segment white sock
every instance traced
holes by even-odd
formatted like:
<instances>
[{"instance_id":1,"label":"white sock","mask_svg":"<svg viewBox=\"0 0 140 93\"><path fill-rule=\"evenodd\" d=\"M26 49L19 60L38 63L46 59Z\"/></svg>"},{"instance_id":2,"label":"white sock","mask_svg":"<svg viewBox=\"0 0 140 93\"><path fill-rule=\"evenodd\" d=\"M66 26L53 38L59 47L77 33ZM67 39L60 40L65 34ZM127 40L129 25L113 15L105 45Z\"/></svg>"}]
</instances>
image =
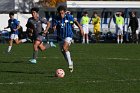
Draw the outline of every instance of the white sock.
<instances>
[{"instance_id":1,"label":"white sock","mask_svg":"<svg viewBox=\"0 0 140 93\"><path fill-rule=\"evenodd\" d=\"M6 52L10 52L12 47L13 46L8 46L8 51Z\"/></svg>"},{"instance_id":2,"label":"white sock","mask_svg":"<svg viewBox=\"0 0 140 93\"><path fill-rule=\"evenodd\" d=\"M89 39L87 39L87 45L89 43Z\"/></svg>"},{"instance_id":3,"label":"white sock","mask_svg":"<svg viewBox=\"0 0 140 93\"><path fill-rule=\"evenodd\" d=\"M121 43L123 43L123 39L121 39Z\"/></svg>"},{"instance_id":4,"label":"white sock","mask_svg":"<svg viewBox=\"0 0 140 93\"><path fill-rule=\"evenodd\" d=\"M66 55L68 62L69 65L73 65L73 63L71 59L70 52L68 51L64 53L66 53Z\"/></svg>"},{"instance_id":5,"label":"white sock","mask_svg":"<svg viewBox=\"0 0 140 93\"><path fill-rule=\"evenodd\" d=\"M85 39L84 38L82 43L85 43Z\"/></svg>"},{"instance_id":6,"label":"white sock","mask_svg":"<svg viewBox=\"0 0 140 93\"><path fill-rule=\"evenodd\" d=\"M119 39L117 39L117 43L119 44Z\"/></svg>"},{"instance_id":7,"label":"white sock","mask_svg":"<svg viewBox=\"0 0 140 93\"><path fill-rule=\"evenodd\" d=\"M21 42L23 43L27 41L27 39L22 39Z\"/></svg>"}]
</instances>

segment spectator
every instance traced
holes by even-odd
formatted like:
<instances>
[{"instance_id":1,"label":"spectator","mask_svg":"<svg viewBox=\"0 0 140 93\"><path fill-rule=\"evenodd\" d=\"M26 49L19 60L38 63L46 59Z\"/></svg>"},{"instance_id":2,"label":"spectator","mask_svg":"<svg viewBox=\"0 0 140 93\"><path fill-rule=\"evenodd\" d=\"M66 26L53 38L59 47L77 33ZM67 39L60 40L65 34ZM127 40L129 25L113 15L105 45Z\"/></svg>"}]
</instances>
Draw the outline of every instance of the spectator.
<instances>
[{"instance_id":1,"label":"spectator","mask_svg":"<svg viewBox=\"0 0 140 93\"><path fill-rule=\"evenodd\" d=\"M93 31L94 31L95 36L96 40L96 42L99 42L100 32L100 18L97 13L98 12L94 12L93 14L92 23L94 27Z\"/></svg>"},{"instance_id":2,"label":"spectator","mask_svg":"<svg viewBox=\"0 0 140 93\"><path fill-rule=\"evenodd\" d=\"M122 12L118 12L116 13L115 14L116 21L117 33L117 43L119 44L121 40L121 43L123 43L123 30L124 22L124 18L122 16Z\"/></svg>"},{"instance_id":3,"label":"spectator","mask_svg":"<svg viewBox=\"0 0 140 93\"><path fill-rule=\"evenodd\" d=\"M132 33L132 40L134 44L134 42L138 43L139 37L138 36L139 32L136 33L137 30L138 32L138 20L136 16L136 13L135 12L131 12L129 26L128 24L128 29L130 26Z\"/></svg>"},{"instance_id":4,"label":"spectator","mask_svg":"<svg viewBox=\"0 0 140 93\"><path fill-rule=\"evenodd\" d=\"M88 28L89 20L88 13L86 12L85 11L81 20L82 27L84 32L83 39L82 43L85 43L85 40L88 45L89 41L88 35L89 31L89 26Z\"/></svg>"}]
</instances>

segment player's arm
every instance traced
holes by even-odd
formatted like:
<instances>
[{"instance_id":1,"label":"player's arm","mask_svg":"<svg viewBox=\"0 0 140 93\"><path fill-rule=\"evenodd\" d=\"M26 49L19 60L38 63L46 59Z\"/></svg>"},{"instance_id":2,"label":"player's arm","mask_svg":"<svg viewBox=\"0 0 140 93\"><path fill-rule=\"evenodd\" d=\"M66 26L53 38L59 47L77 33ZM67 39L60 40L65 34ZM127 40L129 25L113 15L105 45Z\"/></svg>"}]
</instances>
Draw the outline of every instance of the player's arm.
<instances>
[{"instance_id":1,"label":"player's arm","mask_svg":"<svg viewBox=\"0 0 140 93\"><path fill-rule=\"evenodd\" d=\"M139 27L139 23L137 17L136 19L136 27L137 31Z\"/></svg>"},{"instance_id":2,"label":"player's arm","mask_svg":"<svg viewBox=\"0 0 140 93\"><path fill-rule=\"evenodd\" d=\"M8 26L6 27L3 28L5 29L10 28L10 24L8 20Z\"/></svg>"},{"instance_id":3,"label":"player's arm","mask_svg":"<svg viewBox=\"0 0 140 93\"><path fill-rule=\"evenodd\" d=\"M8 26L6 27L3 28L6 29L10 27Z\"/></svg>"},{"instance_id":4,"label":"player's arm","mask_svg":"<svg viewBox=\"0 0 140 93\"><path fill-rule=\"evenodd\" d=\"M48 22L46 18L42 18L40 21L45 24L46 24L46 26L45 30L44 30L42 35L44 35L45 37L46 33L48 33L48 31L51 25L49 21Z\"/></svg>"},{"instance_id":5,"label":"player's arm","mask_svg":"<svg viewBox=\"0 0 140 93\"><path fill-rule=\"evenodd\" d=\"M114 15L116 19L118 12L115 12Z\"/></svg>"},{"instance_id":6,"label":"player's arm","mask_svg":"<svg viewBox=\"0 0 140 93\"><path fill-rule=\"evenodd\" d=\"M124 21L124 17L123 19L123 24L122 22L123 26L125 25Z\"/></svg>"},{"instance_id":7,"label":"player's arm","mask_svg":"<svg viewBox=\"0 0 140 93\"><path fill-rule=\"evenodd\" d=\"M94 18L92 18L92 23L94 26Z\"/></svg>"},{"instance_id":8,"label":"player's arm","mask_svg":"<svg viewBox=\"0 0 140 93\"><path fill-rule=\"evenodd\" d=\"M27 29L26 30L26 31L29 36L32 36L33 34L33 28L34 28L30 21L32 19L29 18L26 24Z\"/></svg>"},{"instance_id":9,"label":"player's arm","mask_svg":"<svg viewBox=\"0 0 140 93\"><path fill-rule=\"evenodd\" d=\"M81 26L77 20L74 20L75 25L78 26L79 30L80 30L82 35L84 35L84 32Z\"/></svg>"},{"instance_id":10,"label":"player's arm","mask_svg":"<svg viewBox=\"0 0 140 93\"><path fill-rule=\"evenodd\" d=\"M57 19L58 18L54 19L53 20L53 28L52 26L53 30L54 31L58 30L56 28L58 24Z\"/></svg>"},{"instance_id":11,"label":"player's arm","mask_svg":"<svg viewBox=\"0 0 140 93\"><path fill-rule=\"evenodd\" d=\"M83 16L80 21L80 25L82 25L83 20Z\"/></svg>"},{"instance_id":12,"label":"player's arm","mask_svg":"<svg viewBox=\"0 0 140 93\"><path fill-rule=\"evenodd\" d=\"M56 26L57 25L53 26L53 31L56 31Z\"/></svg>"},{"instance_id":13,"label":"player's arm","mask_svg":"<svg viewBox=\"0 0 140 93\"><path fill-rule=\"evenodd\" d=\"M50 24L49 20L47 23L46 21L46 26L47 24L46 28L43 33L46 34L47 33L49 29L51 24Z\"/></svg>"},{"instance_id":14,"label":"player's arm","mask_svg":"<svg viewBox=\"0 0 140 93\"><path fill-rule=\"evenodd\" d=\"M12 29L15 31L19 30L21 27L18 20L15 19L14 22L17 26L16 29Z\"/></svg>"},{"instance_id":15,"label":"player's arm","mask_svg":"<svg viewBox=\"0 0 140 93\"><path fill-rule=\"evenodd\" d=\"M18 25L16 29L12 29L15 31L19 30L21 27L18 23Z\"/></svg>"}]
</instances>

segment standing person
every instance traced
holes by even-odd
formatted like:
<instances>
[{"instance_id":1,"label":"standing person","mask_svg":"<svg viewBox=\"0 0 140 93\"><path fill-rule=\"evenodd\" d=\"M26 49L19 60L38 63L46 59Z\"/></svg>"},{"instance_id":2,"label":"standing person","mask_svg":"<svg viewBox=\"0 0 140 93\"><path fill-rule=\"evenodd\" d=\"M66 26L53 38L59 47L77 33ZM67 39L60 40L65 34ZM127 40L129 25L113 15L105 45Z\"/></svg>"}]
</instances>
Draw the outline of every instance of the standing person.
<instances>
[{"instance_id":1,"label":"standing person","mask_svg":"<svg viewBox=\"0 0 140 93\"><path fill-rule=\"evenodd\" d=\"M96 40L96 42L99 42L100 34L100 22L101 22L100 18L97 13L98 12L94 12L93 15L94 17L92 19L92 23L94 27L93 31L94 31L95 36Z\"/></svg>"},{"instance_id":2,"label":"standing person","mask_svg":"<svg viewBox=\"0 0 140 93\"><path fill-rule=\"evenodd\" d=\"M130 26L132 33L132 38L133 42L139 43L138 42L138 38L139 40L138 33L136 33L136 29L137 31L139 26L138 25L138 20L136 16L136 13L135 12L131 12L130 21L128 27L129 28Z\"/></svg>"},{"instance_id":3,"label":"standing person","mask_svg":"<svg viewBox=\"0 0 140 93\"><path fill-rule=\"evenodd\" d=\"M7 52L9 53L11 50L13 45L13 41L15 41L16 44L18 44L26 42L28 39L27 37L27 39L23 39L19 40L18 33L19 28L20 30L20 26L18 20L14 18L14 13L12 12L9 13L9 17L10 19L8 21L8 26L3 29L5 29L10 28L11 32L10 33L10 39L8 48Z\"/></svg>"},{"instance_id":4,"label":"standing person","mask_svg":"<svg viewBox=\"0 0 140 93\"><path fill-rule=\"evenodd\" d=\"M61 51L64 57L68 63L69 68L70 72L73 72L73 61L72 61L69 49L70 45L71 44L73 35L71 22L73 22L78 26L80 30L82 35L83 35L83 31L82 28L79 23L75 20L74 19L71 15L66 13L66 9L65 6L60 6L57 8L58 16L57 15L55 19L54 18L55 22L53 26L54 30L58 31L57 32L58 39Z\"/></svg>"},{"instance_id":5,"label":"standing person","mask_svg":"<svg viewBox=\"0 0 140 93\"><path fill-rule=\"evenodd\" d=\"M44 46L43 42L42 42L47 33L50 26L50 21L49 23L46 19L39 17L39 13L37 12L39 12L39 8L32 8L31 11L32 17L29 18L27 24L26 23L27 30L29 33L29 35L31 35L33 39L33 58L29 60L31 63L37 63L36 58L37 60L38 52L39 49L43 51L44 50L45 50L51 46L49 44L45 44ZM44 31L43 30L42 24L44 23L44 24L48 24L47 25Z\"/></svg>"},{"instance_id":6,"label":"standing person","mask_svg":"<svg viewBox=\"0 0 140 93\"><path fill-rule=\"evenodd\" d=\"M88 28L89 21L88 12L84 12L82 19L81 17L81 22L84 33L83 38L82 44L83 43L84 44L86 40L87 45L89 42L89 37L88 39L89 30L89 26Z\"/></svg>"},{"instance_id":7,"label":"standing person","mask_svg":"<svg viewBox=\"0 0 140 93\"><path fill-rule=\"evenodd\" d=\"M123 32L124 22L124 18L122 16L122 12L118 12L116 13L115 14L116 21L117 33L117 43L119 44L121 40L121 43L123 43Z\"/></svg>"}]
</instances>

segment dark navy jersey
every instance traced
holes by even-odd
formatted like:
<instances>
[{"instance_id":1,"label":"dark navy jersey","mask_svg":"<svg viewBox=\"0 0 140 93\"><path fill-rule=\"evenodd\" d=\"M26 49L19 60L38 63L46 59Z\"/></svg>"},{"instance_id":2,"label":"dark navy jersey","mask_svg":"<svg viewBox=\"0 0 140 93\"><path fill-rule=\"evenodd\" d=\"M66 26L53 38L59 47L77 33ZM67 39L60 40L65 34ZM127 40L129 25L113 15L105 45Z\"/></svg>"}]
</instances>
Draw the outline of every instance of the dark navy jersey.
<instances>
[{"instance_id":1,"label":"dark navy jersey","mask_svg":"<svg viewBox=\"0 0 140 93\"><path fill-rule=\"evenodd\" d=\"M55 20L54 18L54 22L53 26L56 26L57 34L59 40L63 40L67 37L71 37L72 39L73 36L72 27L71 23L74 22L74 17L73 19L72 15L68 14L67 13L63 19L59 16L56 16Z\"/></svg>"},{"instance_id":2,"label":"dark navy jersey","mask_svg":"<svg viewBox=\"0 0 140 93\"><path fill-rule=\"evenodd\" d=\"M43 29L42 25L43 23L46 24L47 23L47 19L43 18L39 18L36 20L32 17L28 19L26 26L28 28L33 29L33 36L36 37L40 35L42 33Z\"/></svg>"},{"instance_id":3,"label":"dark navy jersey","mask_svg":"<svg viewBox=\"0 0 140 93\"><path fill-rule=\"evenodd\" d=\"M19 24L19 23L17 19L9 19L8 22L8 26L11 30L11 34L18 34L18 30L16 31L14 31L15 28L16 30L18 26Z\"/></svg>"}]
</instances>

